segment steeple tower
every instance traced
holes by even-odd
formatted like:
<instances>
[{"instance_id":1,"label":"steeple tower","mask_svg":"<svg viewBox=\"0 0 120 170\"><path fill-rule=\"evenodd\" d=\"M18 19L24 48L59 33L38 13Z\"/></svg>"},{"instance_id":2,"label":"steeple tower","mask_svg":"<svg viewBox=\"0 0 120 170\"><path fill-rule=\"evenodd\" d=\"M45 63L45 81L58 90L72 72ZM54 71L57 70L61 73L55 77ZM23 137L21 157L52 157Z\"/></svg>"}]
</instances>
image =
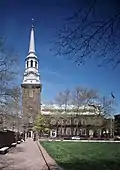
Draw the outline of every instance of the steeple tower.
<instances>
[{"instance_id":1,"label":"steeple tower","mask_svg":"<svg viewBox=\"0 0 120 170\"><path fill-rule=\"evenodd\" d=\"M40 81L40 77L38 69L38 58L36 54L35 47L35 41L34 30L34 26L32 23L32 27L30 33L30 38L28 54L26 57L25 62L25 69L23 77L23 80L21 85L22 89L22 109L24 120L24 125L27 126L27 129L30 130L29 128L32 126L29 127L29 120L33 120L34 123L35 117L36 117L39 112L40 114L41 108L41 100L40 95L41 97L41 92L42 86Z\"/></svg>"},{"instance_id":2,"label":"steeple tower","mask_svg":"<svg viewBox=\"0 0 120 170\"><path fill-rule=\"evenodd\" d=\"M36 55L35 48L35 42L34 31L34 27L32 23L31 33L30 34L30 38L29 49L28 54L25 61L25 70L22 84L40 84L40 81L38 69L38 59Z\"/></svg>"}]
</instances>

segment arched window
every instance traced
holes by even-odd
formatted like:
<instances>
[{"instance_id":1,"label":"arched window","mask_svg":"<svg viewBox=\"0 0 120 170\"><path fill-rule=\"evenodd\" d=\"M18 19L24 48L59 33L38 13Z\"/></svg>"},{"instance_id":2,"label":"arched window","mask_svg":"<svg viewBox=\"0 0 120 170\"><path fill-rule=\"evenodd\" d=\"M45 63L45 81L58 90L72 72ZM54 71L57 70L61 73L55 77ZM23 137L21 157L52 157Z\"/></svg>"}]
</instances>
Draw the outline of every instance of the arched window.
<instances>
[{"instance_id":1,"label":"arched window","mask_svg":"<svg viewBox=\"0 0 120 170\"><path fill-rule=\"evenodd\" d=\"M27 69L28 67L29 62L27 60Z\"/></svg>"},{"instance_id":2,"label":"arched window","mask_svg":"<svg viewBox=\"0 0 120 170\"><path fill-rule=\"evenodd\" d=\"M31 60L31 67L33 67L33 60Z\"/></svg>"},{"instance_id":3,"label":"arched window","mask_svg":"<svg viewBox=\"0 0 120 170\"><path fill-rule=\"evenodd\" d=\"M35 61L35 68L37 68L37 61Z\"/></svg>"}]
</instances>

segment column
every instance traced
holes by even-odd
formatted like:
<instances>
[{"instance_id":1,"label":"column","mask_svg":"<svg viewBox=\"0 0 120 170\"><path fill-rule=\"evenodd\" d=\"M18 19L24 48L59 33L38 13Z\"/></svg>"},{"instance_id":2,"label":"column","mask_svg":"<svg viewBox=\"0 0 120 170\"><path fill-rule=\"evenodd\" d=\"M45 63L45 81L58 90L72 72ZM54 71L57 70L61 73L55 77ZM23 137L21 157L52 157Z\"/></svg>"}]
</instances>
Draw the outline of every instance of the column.
<instances>
[{"instance_id":1,"label":"column","mask_svg":"<svg viewBox=\"0 0 120 170\"><path fill-rule=\"evenodd\" d=\"M35 67L35 60L33 60L33 67Z\"/></svg>"},{"instance_id":2,"label":"column","mask_svg":"<svg viewBox=\"0 0 120 170\"><path fill-rule=\"evenodd\" d=\"M31 63L29 59L28 62L28 67L31 67Z\"/></svg>"}]
</instances>

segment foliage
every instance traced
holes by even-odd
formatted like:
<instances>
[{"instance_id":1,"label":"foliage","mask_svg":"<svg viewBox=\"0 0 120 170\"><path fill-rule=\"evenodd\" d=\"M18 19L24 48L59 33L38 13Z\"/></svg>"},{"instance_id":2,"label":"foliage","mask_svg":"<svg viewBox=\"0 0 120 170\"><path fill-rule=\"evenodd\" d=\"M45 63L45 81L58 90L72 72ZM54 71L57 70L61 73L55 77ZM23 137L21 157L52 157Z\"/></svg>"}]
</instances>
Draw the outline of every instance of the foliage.
<instances>
[{"instance_id":1,"label":"foliage","mask_svg":"<svg viewBox=\"0 0 120 170\"><path fill-rule=\"evenodd\" d=\"M41 133L48 133L49 131L49 122L47 118L43 115L39 114L36 119L34 123L34 125L33 130L37 131Z\"/></svg>"},{"instance_id":2,"label":"foliage","mask_svg":"<svg viewBox=\"0 0 120 170\"><path fill-rule=\"evenodd\" d=\"M87 169L91 170L95 169L93 170L118 170L120 165L120 156L119 158L120 152L120 144L118 143L104 143L84 142L66 142L62 141L62 142L57 141L55 142L43 141L42 143L42 141L40 142L47 151L60 166L66 170L79 170L79 169L83 170L87 170Z\"/></svg>"}]
</instances>

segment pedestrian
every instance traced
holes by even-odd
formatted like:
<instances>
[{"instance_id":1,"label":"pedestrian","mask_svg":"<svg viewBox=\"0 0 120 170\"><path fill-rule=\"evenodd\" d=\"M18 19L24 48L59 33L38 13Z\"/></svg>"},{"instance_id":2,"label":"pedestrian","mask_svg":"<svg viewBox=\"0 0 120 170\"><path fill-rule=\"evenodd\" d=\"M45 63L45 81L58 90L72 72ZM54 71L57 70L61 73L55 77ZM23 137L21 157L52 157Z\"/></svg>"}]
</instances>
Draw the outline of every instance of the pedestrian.
<instances>
[{"instance_id":1,"label":"pedestrian","mask_svg":"<svg viewBox=\"0 0 120 170\"><path fill-rule=\"evenodd\" d=\"M34 135L33 140L36 141L36 132L34 132Z\"/></svg>"}]
</instances>

